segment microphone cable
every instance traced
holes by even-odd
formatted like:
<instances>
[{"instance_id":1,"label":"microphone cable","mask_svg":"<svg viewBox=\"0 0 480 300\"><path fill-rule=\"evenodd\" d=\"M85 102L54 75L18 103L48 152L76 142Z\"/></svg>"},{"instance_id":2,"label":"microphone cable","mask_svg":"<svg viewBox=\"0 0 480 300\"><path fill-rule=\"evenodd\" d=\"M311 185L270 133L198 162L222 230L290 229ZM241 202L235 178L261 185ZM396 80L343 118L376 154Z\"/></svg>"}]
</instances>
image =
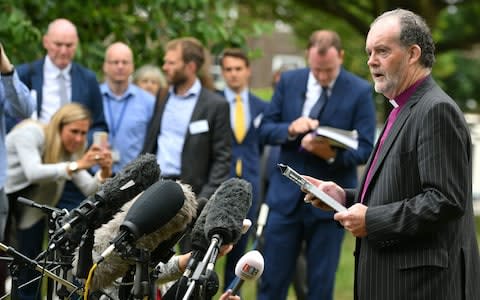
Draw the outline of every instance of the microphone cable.
<instances>
[{"instance_id":1,"label":"microphone cable","mask_svg":"<svg viewBox=\"0 0 480 300\"><path fill-rule=\"evenodd\" d=\"M88 300L89 290L94 273L95 269L96 269L98 264L96 263L94 263L90 269L88 273L87 279L85 283L84 294L84 300Z\"/></svg>"}]
</instances>

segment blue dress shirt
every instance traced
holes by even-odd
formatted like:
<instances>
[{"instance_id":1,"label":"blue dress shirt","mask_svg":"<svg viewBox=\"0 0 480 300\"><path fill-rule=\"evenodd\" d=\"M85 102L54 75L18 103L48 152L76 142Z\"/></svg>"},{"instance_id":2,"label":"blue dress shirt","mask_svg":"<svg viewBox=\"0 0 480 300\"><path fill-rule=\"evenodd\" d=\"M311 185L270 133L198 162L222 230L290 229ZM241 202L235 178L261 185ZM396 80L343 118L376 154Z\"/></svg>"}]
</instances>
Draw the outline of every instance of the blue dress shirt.
<instances>
[{"instance_id":1,"label":"blue dress shirt","mask_svg":"<svg viewBox=\"0 0 480 300\"><path fill-rule=\"evenodd\" d=\"M161 123L161 131L158 137L158 143L157 160L161 168L162 176L179 176L181 173L181 158L187 130L195 130L195 124L190 124L190 120L195 106L198 100L201 88L200 81L197 79L191 88L182 96L175 93L173 87L170 88L168 101L165 106Z\"/></svg>"},{"instance_id":2,"label":"blue dress shirt","mask_svg":"<svg viewBox=\"0 0 480 300\"><path fill-rule=\"evenodd\" d=\"M119 154L119 160L115 162L112 167L112 171L116 173L122 169L126 164L138 157L142 149L145 139L148 124L154 111L155 99L152 95L132 83L121 97L113 94L107 84L103 83L100 88L102 94L105 118L109 128L109 141L111 149Z\"/></svg>"}]
</instances>

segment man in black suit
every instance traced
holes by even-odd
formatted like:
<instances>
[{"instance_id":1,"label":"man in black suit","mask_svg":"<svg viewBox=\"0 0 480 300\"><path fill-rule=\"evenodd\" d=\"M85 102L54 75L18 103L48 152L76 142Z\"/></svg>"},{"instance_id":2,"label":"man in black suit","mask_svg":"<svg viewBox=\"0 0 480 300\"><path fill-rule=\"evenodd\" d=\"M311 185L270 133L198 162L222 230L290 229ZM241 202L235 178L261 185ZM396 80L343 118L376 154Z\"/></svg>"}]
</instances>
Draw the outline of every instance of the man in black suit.
<instances>
[{"instance_id":1,"label":"man in black suit","mask_svg":"<svg viewBox=\"0 0 480 300\"><path fill-rule=\"evenodd\" d=\"M197 197L210 197L220 184L229 177L231 154L231 138L229 104L218 94L206 88L197 75L201 73L206 74L202 69L205 59L205 49L199 41L193 38L187 37L170 41L166 46L163 69L170 87L166 96L157 100L154 114L148 127L143 152L156 154L163 178L179 179L183 182L191 185Z\"/></svg>"},{"instance_id":2,"label":"man in black suit","mask_svg":"<svg viewBox=\"0 0 480 300\"><path fill-rule=\"evenodd\" d=\"M355 254L355 299L480 299L480 288L478 282L480 271L479 255L472 204L472 148L470 134L462 112L455 103L432 79L431 72L434 61L434 45L430 30L423 19L410 11L398 9L385 13L376 19L371 26L366 42L369 68L375 83L375 90L389 98L394 107L366 167L367 172L356 192L352 190L344 189L333 183L307 178L339 202L349 207L347 211L336 213L333 217L357 238ZM327 208L311 194L307 194L305 200L318 207Z\"/></svg>"}]
</instances>

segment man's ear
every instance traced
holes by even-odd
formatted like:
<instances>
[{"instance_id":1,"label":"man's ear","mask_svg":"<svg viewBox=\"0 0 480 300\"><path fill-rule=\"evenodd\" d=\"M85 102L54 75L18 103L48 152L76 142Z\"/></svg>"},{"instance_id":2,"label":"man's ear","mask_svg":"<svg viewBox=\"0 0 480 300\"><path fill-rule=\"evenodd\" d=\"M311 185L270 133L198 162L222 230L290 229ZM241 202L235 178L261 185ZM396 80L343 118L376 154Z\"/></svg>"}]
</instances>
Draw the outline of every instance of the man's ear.
<instances>
[{"instance_id":1,"label":"man's ear","mask_svg":"<svg viewBox=\"0 0 480 300\"><path fill-rule=\"evenodd\" d=\"M410 47L408 51L409 51L409 61L410 63L414 63L420 60L421 52L422 51L420 47L419 46L415 44Z\"/></svg>"}]
</instances>

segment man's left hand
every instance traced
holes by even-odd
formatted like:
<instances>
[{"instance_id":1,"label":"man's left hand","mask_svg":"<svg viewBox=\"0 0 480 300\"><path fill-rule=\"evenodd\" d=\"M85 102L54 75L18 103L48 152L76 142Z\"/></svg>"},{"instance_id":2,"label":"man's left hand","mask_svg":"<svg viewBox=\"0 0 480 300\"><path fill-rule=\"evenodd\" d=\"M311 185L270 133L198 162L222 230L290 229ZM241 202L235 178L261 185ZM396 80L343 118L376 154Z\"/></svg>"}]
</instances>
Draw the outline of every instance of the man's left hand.
<instances>
[{"instance_id":1,"label":"man's left hand","mask_svg":"<svg viewBox=\"0 0 480 300\"><path fill-rule=\"evenodd\" d=\"M367 234L365 218L368 207L362 204L357 203L349 208L347 211L337 213L334 215L334 219L340 222L344 228L352 233L356 237L362 238L366 236Z\"/></svg>"}]
</instances>

